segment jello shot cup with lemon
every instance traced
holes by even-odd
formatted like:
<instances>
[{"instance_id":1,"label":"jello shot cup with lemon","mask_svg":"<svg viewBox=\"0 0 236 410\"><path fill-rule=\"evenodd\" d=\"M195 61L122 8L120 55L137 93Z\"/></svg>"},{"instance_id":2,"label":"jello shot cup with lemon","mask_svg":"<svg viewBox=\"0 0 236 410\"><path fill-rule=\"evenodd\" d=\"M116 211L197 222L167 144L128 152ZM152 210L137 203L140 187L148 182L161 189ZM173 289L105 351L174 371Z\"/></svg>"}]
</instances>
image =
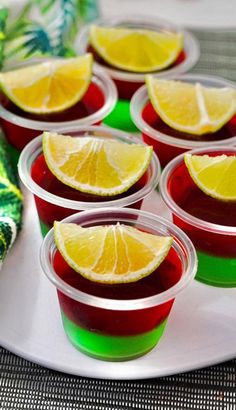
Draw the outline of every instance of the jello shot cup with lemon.
<instances>
[{"instance_id":1,"label":"jello shot cup with lemon","mask_svg":"<svg viewBox=\"0 0 236 410\"><path fill-rule=\"evenodd\" d=\"M188 152L177 157L170 162L163 171L160 183L160 191L163 199L173 215L173 222L187 234L195 246L198 258L198 268L196 279L207 284L222 287L236 287L236 147L218 146L208 147Z\"/></svg>"},{"instance_id":2,"label":"jello shot cup with lemon","mask_svg":"<svg viewBox=\"0 0 236 410\"><path fill-rule=\"evenodd\" d=\"M162 337L171 310L176 297L181 297L181 292L191 283L196 271L197 263L195 250L190 240L181 230L165 219L143 211L125 208L102 208L76 213L60 222L56 222L44 240L41 250L40 258L43 271L56 288L65 332L70 342L78 349L86 354L102 360L122 361L139 357L154 348Z\"/></svg>"},{"instance_id":3,"label":"jello shot cup with lemon","mask_svg":"<svg viewBox=\"0 0 236 410\"><path fill-rule=\"evenodd\" d=\"M56 133L46 132L32 141L25 147L20 156L18 167L20 178L27 188L33 193L38 213L42 233L44 236L53 225L54 220L60 220L76 212L93 208L113 206L141 208L143 199L155 189L158 183L160 175L160 166L158 158L153 152L151 147L143 143L139 139L121 131L100 126L87 126L83 127L62 129Z\"/></svg>"},{"instance_id":4,"label":"jello shot cup with lemon","mask_svg":"<svg viewBox=\"0 0 236 410\"><path fill-rule=\"evenodd\" d=\"M232 145L236 143L236 88L234 83L219 77L196 74L185 74L172 80L160 79L155 76L146 76L146 84L137 91L132 98L130 107L132 118L138 129L141 131L143 140L147 143L153 146L154 150L157 154L163 167L171 160L178 155L188 150L217 145Z\"/></svg>"},{"instance_id":5,"label":"jello shot cup with lemon","mask_svg":"<svg viewBox=\"0 0 236 410\"><path fill-rule=\"evenodd\" d=\"M102 69L93 66L93 57L89 53L85 55L66 59L60 58L28 63L5 72L0 73L1 92L0 97L0 123L9 144L16 157L26 144L45 130L50 130L61 127L99 124L110 112L116 104L117 94L116 88L113 82Z\"/></svg>"},{"instance_id":6,"label":"jello shot cup with lemon","mask_svg":"<svg viewBox=\"0 0 236 410\"><path fill-rule=\"evenodd\" d=\"M97 66L104 68L117 85L119 100L115 110L106 121L111 125L128 127L130 122L129 105L129 101L133 94L145 81L145 74L150 73L154 73L159 77L168 77L186 72L197 62L199 55L199 49L198 44L194 36L180 27L170 22L155 17L133 16L118 16L114 18L103 19L82 28L78 36L76 47L78 53L82 54L88 51L92 53Z\"/></svg>"}]
</instances>

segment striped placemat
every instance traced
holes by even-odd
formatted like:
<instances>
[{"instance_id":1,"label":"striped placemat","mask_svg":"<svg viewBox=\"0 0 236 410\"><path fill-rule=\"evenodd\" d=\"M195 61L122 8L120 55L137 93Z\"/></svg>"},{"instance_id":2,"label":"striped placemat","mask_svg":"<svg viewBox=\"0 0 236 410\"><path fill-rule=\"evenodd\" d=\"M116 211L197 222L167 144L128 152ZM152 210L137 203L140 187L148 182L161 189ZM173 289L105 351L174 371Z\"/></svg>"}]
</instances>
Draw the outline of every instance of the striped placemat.
<instances>
[{"instance_id":1,"label":"striped placemat","mask_svg":"<svg viewBox=\"0 0 236 410\"><path fill-rule=\"evenodd\" d=\"M228 79L236 82L236 31L229 30L225 31L221 30L222 31L195 31L194 33L199 40L200 44L201 51L201 55L198 63L191 71L197 73L201 73L217 75Z\"/></svg>"},{"instance_id":2,"label":"striped placemat","mask_svg":"<svg viewBox=\"0 0 236 410\"><path fill-rule=\"evenodd\" d=\"M73 409L124 410L128 409L163 410L236 410L236 360L212 367L170 377L140 381L116 381L91 379L66 375L43 368L18 357L0 348L0 409L5 410L21 409L44 410L69 410Z\"/></svg>"}]
</instances>

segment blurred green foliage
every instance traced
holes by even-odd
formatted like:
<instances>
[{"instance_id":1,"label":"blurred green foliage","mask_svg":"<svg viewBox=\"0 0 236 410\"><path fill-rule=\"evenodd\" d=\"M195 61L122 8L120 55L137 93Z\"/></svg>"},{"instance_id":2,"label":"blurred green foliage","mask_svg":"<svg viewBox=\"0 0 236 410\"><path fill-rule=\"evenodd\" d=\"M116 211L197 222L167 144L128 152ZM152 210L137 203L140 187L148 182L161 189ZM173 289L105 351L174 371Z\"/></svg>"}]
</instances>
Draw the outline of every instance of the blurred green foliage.
<instances>
[{"instance_id":1,"label":"blurred green foliage","mask_svg":"<svg viewBox=\"0 0 236 410\"><path fill-rule=\"evenodd\" d=\"M18 15L15 19L9 18L12 11L5 8L0 8L0 66L7 65L12 65L15 61L19 61L34 57L49 56L58 56L69 57L75 55L73 45L76 34L83 23L88 22L98 17L98 9L96 0L29 0L27 4L23 7Z\"/></svg>"}]
</instances>

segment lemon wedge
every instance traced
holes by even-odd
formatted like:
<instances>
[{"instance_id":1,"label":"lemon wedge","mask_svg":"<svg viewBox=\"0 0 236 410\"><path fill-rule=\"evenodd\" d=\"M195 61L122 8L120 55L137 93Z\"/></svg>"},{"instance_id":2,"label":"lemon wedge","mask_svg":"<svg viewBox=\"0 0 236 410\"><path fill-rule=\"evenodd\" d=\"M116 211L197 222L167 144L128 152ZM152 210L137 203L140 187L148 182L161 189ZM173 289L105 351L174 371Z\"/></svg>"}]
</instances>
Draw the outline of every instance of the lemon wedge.
<instances>
[{"instance_id":1,"label":"lemon wedge","mask_svg":"<svg viewBox=\"0 0 236 410\"><path fill-rule=\"evenodd\" d=\"M126 191L136 182L138 181L147 169L150 163L152 155L152 147L141 144L130 144L114 140L97 137L75 137L60 135L56 133L44 132L43 137L43 150L46 162L50 170L60 181L69 186L80 191L103 196L116 195Z\"/></svg>"},{"instance_id":2,"label":"lemon wedge","mask_svg":"<svg viewBox=\"0 0 236 410\"><path fill-rule=\"evenodd\" d=\"M92 25L90 31L90 43L99 55L108 63L113 66L124 70L136 72L150 72L162 70L171 65L177 58L183 47L183 33L159 32L152 30L116 27L114 28Z\"/></svg>"},{"instance_id":3,"label":"lemon wedge","mask_svg":"<svg viewBox=\"0 0 236 410\"><path fill-rule=\"evenodd\" d=\"M91 53L86 55L67 59L58 59L50 60L37 64L6 72L0 73L0 85L3 91L12 102L26 112L42 114L63 111L80 101L86 92L91 81L93 59Z\"/></svg>"},{"instance_id":4,"label":"lemon wedge","mask_svg":"<svg viewBox=\"0 0 236 410\"><path fill-rule=\"evenodd\" d=\"M57 247L63 257L69 266L86 278L92 281L102 283L123 283L134 282L150 274L156 269L166 257L172 245L172 237L167 237L159 236L144 232L130 226L120 224L104 226L97 226L85 228L73 223L54 222L54 236Z\"/></svg>"},{"instance_id":5,"label":"lemon wedge","mask_svg":"<svg viewBox=\"0 0 236 410\"><path fill-rule=\"evenodd\" d=\"M190 175L193 180L198 187L200 189L206 194L216 199L224 201L236 201L236 156L220 155L214 157L206 155L193 155L188 153L184 155L184 160Z\"/></svg>"},{"instance_id":6,"label":"lemon wedge","mask_svg":"<svg viewBox=\"0 0 236 410\"><path fill-rule=\"evenodd\" d=\"M211 88L205 87L198 83L194 84L186 83L181 81L156 79L152 76L148 75L146 81L149 97L154 108L162 120L171 127L176 130L192 134L199 135L215 132L227 123L236 113L236 89L230 88Z\"/></svg>"}]
</instances>

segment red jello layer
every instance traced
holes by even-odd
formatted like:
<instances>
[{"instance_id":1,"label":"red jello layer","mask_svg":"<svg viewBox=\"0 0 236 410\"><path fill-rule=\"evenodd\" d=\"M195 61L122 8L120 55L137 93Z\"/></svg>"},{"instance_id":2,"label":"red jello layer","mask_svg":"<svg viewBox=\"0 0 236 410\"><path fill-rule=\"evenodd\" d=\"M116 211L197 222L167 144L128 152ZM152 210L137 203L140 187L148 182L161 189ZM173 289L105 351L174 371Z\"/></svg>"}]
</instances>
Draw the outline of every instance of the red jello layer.
<instances>
[{"instance_id":1,"label":"red jello layer","mask_svg":"<svg viewBox=\"0 0 236 410\"><path fill-rule=\"evenodd\" d=\"M1 125L8 141L11 144L18 150L22 150L27 143L37 136L48 127L43 125L43 122L61 122L62 127L64 122L82 119L93 114L103 107L105 100L103 92L95 83L91 83L84 97L76 104L70 108L59 113L45 114L36 114L28 113L22 110L13 103L4 95L0 93L0 102L8 111L18 116L29 120L42 121L42 130L35 130L30 128L19 126L5 119L0 119Z\"/></svg>"},{"instance_id":2,"label":"red jello layer","mask_svg":"<svg viewBox=\"0 0 236 410\"><path fill-rule=\"evenodd\" d=\"M162 263L157 270L147 277L133 283L128 284L110 285L100 284L92 282L84 278L69 267L58 251L56 253L54 257L54 268L58 276L69 285L85 293L109 299L125 300L138 299L159 294L173 286L179 281L182 275L182 262L173 247L166 258ZM128 335L142 333L153 329L167 317L172 306L173 299L161 305L150 308L141 309L134 311L122 311L106 309L104 301L104 309L87 305L74 300L59 291L58 294L61 307L67 317L75 323L85 328L107 334L120 335Z\"/></svg>"},{"instance_id":3,"label":"red jello layer","mask_svg":"<svg viewBox=\"0 0 236 410\"><path fill-rule=\"evenodd\" d=\"M230 202L220 201L207 195L199 189L190 176L184 162L177 166L170 176L168 183L168 190L172 198L180 208L189 214L201 220L215 224L225 226L236 227L236 202ZM182 220L180 216L174 215L174 222L186 232L192 240L197 248L214 254L219 256L232 257L236 256L236 236L227 235L214 233L209 230L202 230ZM221 154L217 152L209 155L215 156ZM235 155L232 153L228 152L227 155Z\"/></svg>"},{"instance_id":4,"label":"red jello layer","mask_svg":"<svg viewBox=\"0 0 236 410\"><path fill-rule=\"evenodd\" d=\"M140 180L124 193L116 196L99 196L81 192L70 187L60 182L51 172L47 166L44 156L41 154L35 161L31 170L31 177L40 187L49 192L60 197L72 200L85 202L104 202L126 197L140 190L147 183L148 177L147 173L144 174ZM80 210L65 208L51 203L42 199L35 195L35 200L39 216L43 223L50 227L55 220L60 220ZM138 201L130 206L138 209L140 208L142 201Z\"/></svg>"}]
</instances>

